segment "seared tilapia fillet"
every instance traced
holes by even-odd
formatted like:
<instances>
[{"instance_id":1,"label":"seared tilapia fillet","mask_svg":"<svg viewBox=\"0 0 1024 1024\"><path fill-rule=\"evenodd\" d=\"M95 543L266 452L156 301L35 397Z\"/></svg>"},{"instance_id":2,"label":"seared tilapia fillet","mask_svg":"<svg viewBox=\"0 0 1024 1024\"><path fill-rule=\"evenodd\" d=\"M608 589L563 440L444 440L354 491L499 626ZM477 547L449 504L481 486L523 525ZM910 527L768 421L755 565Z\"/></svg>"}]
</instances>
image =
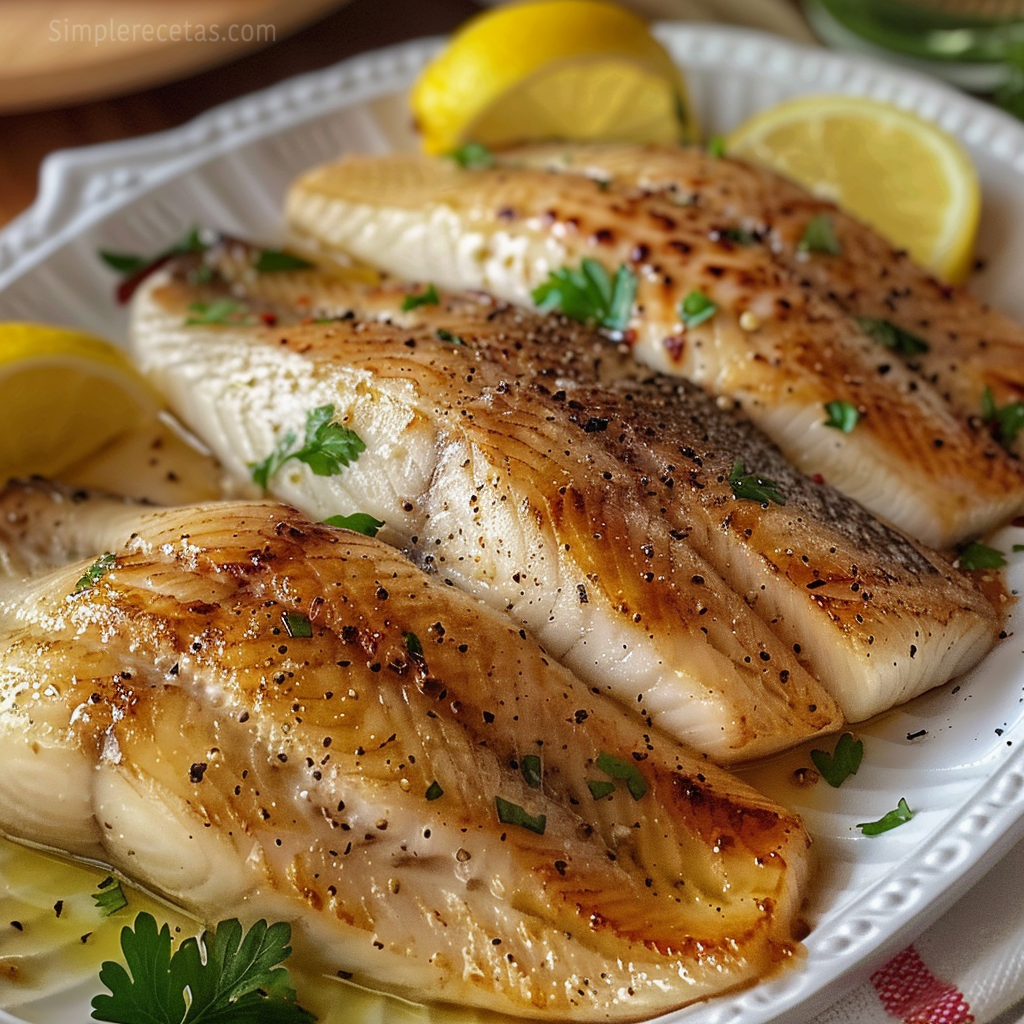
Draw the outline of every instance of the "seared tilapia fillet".
<instances>
[{"instance_id":1,"label":"seared tilapia fillet","mask_svg":"<svg viewBox=\"0 0 1024 1024\"><path fill-rule=\"evenodd\" d=\"M502 506L523 505L523 492L548 487L549 494L528 499L557 525L566 513L553 462L593 466L576 484L591 520L572 541L577 558L602 559L607 536L624 537L624 582L608 590L608 569L578 565L562 583L588 604L559 603L563 624L523 610L523 581L538 578L528 551L489 565L463 538L479 534L475 484L449 500L439 527L398 513L408 494L399 493L374 513L387 522L390 539L498 607L512 608L581 674L591 675L568 630L584 628L598 580L613 606L637 576L648 585L632 593L628 610L653 623L651 604L662 605L652 544L666 530L714 569L718 582L692 563L670 582L700 602L702 589L731 586L824 684L851 720L865 719L969 668L990 648L1000 624L987 600L941 556L914 545L835 490L804 478L749 422L719 409L712 398L678 378L625 376L634 363L592 331L561 318L543 317L481 297L447 297L405 313L401 288L355 289L316 272L264 275L247 274L245 246L230 246L208 258L256 312L286 316L289 305L311 316L359 316L337 323L309 356L320 364L332 359L380 375L403 375L425 414L448 425L448 406L472 415L475 430L503 415L493 429L512 438L505 450L521 458L520 475ZM187 401L193 385L182 385L177 361L191 363L216 342L173 323L175 364L168 369L165 355L148 356L158 333L146 322L153 296L140 302L138 343L144 362L156 367L160 388ZM730 479L738 465L773 482L781 501L740 500ZM281 482L289 499L326 514L322 479L306 474ZM346 473L332 481L347 512L381 491ZM449 368L451 382L440 392L409 359L410 347ZM522 535L523 526L502 513L489 535L506 539ZM189 419L209 438L212 428L201 397L189 406ZM526 436L510 427L512 415L545 423ZM606 506L631 509L622 526L611 527ZM193 375L216 378L204 359ZM333 398L348 402L352 386L344 385ZM279 334L302 347L290 325ZM595 487L605 492L604 506L593 497ZM621 692L632 700L628 673ZM239 352L245 341L224 341ZM536 450L519 456L524 442ZM764 668L772 663L758 650Z\"/></svg>"},{"instance_id":2,"label":"seared tilapia fillet","mask_svg":"<svg viewBox=\"0 0 1024 1024\"><path fill-rule=\"evenodd\" d=\"M987 388L996 407L1024 400L1024 328L980 301L965 289L938 281L869 227L820 198L766 170L738 160L716 158L696 147L607 145L579 146L549 145L518 149L502 155L510 164L583 174L625 187L665 193L678 201L701 205L719 219L715 241L726 252L744 244L765 244L779 262L855 316L887 321L924 341L903 356L966 417L983 417ZM800 245L811 221L820 216L828 219L841 252L835 254L808 251ZM1020 453L1023 433L1004 441Z\"/></svg>"},{"instance_id":3,"label":"seared tilapia fillet","mask_svg":"<svg viewBox=\"0 0 1024 1024\"><path fill-rule=\"evenodd\" d=\"M712 393L732 398L802 471L820 475L871 510L931 546L944 547L974 536L1024 508L1024 478L996 440L958 415L935 387L875 340L842 307L808 288L761 247L721 246L717 237L723 217L701 205L680 205L669 195L530 168L461 169L451 160L401 155L384 157L352 157L305 174L292 186L286 206L293 231L408 279L429 280L446 287L481 288L512 301L531 304L531 292L553 272L593 257L611 273L622 264L636 272L639 283L626 337L637 359L657 370L686 377ZM844 402L858 409L860 420L849 434L827 426L826 404ZM695 292L717 306L714 316L686 327L680 305Z\"/></svg>"},{"instance_id":4,"label":"seared tilapia fillet","mask_svg":"<svg viewBox=\"0 0 1024 1024\"><path fill-rule=\"evenodd\" d=\"M316 524L276 502L238 502L158 510L34 485L8 487L0 498L0 541L21 574L0 578L0 752L0 826L16 837L103 861L210 921L230 916L292 921L297 954L309 968L349 972L374 987L545 1019L605 1020L645 1018L759 979L794 952L809 840L797 818L583 685L505 617L432 579L382 542Z\"/></svg>"},{"instance_id":5,"label":"seared tilapia fillet","mask_svg":"<svg viewBox=\"0 0 1024 1024\"><path fill-rule=\"evenodd\" d=\"M638 475L628 471L585 430L567 423L553 400L491 362L473 341L442 340L434 327L399 332L382 322L353 319L286 326L205 326L185 323L197 296L214 297L181 281L156 278L136 296L132 332L138 362L178 414L237 477L251 478L252 465L267 457L289 431L301 437L311 410L331 406L335 420L355 432L367 449L333 475L318 475L296 460L270 478L274 493L317 519L360 511L387 523L380 537L404 548L419 563L525 625L549 651L585 680L647 714L662 729L725 763L775 751L842 724L835 704L797 659L658 510Z\"/></svg>"}]
</instances>

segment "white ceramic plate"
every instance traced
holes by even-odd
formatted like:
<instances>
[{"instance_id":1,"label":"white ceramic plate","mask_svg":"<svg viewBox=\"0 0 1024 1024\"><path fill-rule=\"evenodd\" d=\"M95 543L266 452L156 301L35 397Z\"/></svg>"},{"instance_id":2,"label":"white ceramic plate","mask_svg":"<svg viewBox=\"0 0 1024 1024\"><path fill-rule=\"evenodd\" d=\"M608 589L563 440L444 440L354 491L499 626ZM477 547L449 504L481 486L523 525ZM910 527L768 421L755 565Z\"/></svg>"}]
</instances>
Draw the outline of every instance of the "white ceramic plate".
<instances>
[{"instance_id":1,"label":"white ceramic plate","mask_svg":"<svg viewBox=\"0 0 1024 1024\"><path fill-rule=\"evenodd\" d=\"M1024 615L1016 608L1006 628L1010 634L976 672L858 730L867 745L863 767L837 791L821 785L800 791L790 781L792 769L808 762L806 751L792 752L750 773L754 781L803 812L815 840L820 864L808 914L807 958L779 977L748 991L670 1015L664 1021L745 1024L805 1021L913 938L1024 832ZM403 98L406 85L439 43L430 39L363 56L216 109L180 129L143 139L53 155L44 164L39 200L0 235L0 317L71 322L116 338L123 334L124 314L111 303L112 276L95 257L97 248L154 252L196 222L270 242L281 238L281 199L288 182L303 169L344 151L404 148L413 145ZM997 306L1024 322L1024 293L1017 281L1024 258L1024 127L1000 113L931 81L870 62L805 48L742 30L674 25L659 32L686 71L700 120L709 132L726 132L757 109L797 94L841 91L888 100L936 121L964 141L978 166L985 196L979 251L987 262L974 287ZM917 813L911 823L878 838L864 838L854 826L888 812L904 796ZM34 1019L86 1019L88 998L74 988L49 1018L27 1013ZM1024 554L1010 555L1009 585L1024 587ZM1024 530L1008 528L992 542L1006 551L1024 540Z\"/></svg>"}]
</instances>

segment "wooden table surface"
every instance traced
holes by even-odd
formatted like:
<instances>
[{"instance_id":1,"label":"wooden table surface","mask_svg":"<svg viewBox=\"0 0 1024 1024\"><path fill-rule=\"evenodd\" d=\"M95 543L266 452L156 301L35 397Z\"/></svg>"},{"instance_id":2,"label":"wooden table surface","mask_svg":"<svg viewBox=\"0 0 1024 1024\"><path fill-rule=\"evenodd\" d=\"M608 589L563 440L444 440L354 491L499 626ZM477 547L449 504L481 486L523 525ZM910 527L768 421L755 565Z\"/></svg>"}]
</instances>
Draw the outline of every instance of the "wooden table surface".
<instances>
[{"instance_id":1,"label":"wooden table surface","mask_svg":"<svg viewBox=\"0 0 1024 1024\"><path fill-rule=\"evenodd\" d=\"M352 0L329 15L266 48L216 68L173 83L114 98L62 108L0 115L0 226L30 205L36 193L39 164L48 153L56 150L146 134L179 125L211 107L300 73L323 67L356 53L424 35L446 33L481 8L472 0Z\"/></svg>"}]
</instances>

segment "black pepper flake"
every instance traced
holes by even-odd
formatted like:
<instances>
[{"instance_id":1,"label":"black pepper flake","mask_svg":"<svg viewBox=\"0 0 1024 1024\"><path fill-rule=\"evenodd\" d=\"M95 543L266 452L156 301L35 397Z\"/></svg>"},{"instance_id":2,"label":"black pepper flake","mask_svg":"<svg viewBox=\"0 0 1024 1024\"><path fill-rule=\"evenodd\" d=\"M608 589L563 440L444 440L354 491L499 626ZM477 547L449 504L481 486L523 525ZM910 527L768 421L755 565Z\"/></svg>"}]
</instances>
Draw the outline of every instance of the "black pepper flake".
<instances>
[{"instance_id":1,"label":"black pepper flake","mask_svg":"<svg viewBox=\"0 0 1024 1024\"><path fill-rule=\"evenodd\" d=\"M208 766L204 761L200 763L194 763L190 766L189 773L189 779L194 784L200 783L203 779Z\"/></svg>"},{"instance_id":2,"label":"black pepper flake","mask_svg":"<svg viewBox=\"0 0 1024 1024\"><path fill-rule=\"evenodd\" d=\"M928 734L926 729L921 729L915 732L906 734L906 738L909 742L920 738Z\"/></svg>"},{"instance_id":3,"label":"black pepper flake","mask_svg":"<svg viewBox=\"0 0 1024 1024\"><path fill-rule=\"evenodd\" d=\"M10 922L11 926L12 927L20 932L24 932L24 925L19 921L15 920Z\"/></svg>"},{"instance_id":4,"label":"black pepper flake","mask_svg":"<svg viewBox=\"0 0 1024 1024\"><path fill-rule=\"evenodd\" d=\"M64 905L64 900L57 900L54 905L53 909L57 918L60 918L63 911Z\"/></svg>"},{"instance_id":5,"label":"black pepper flake","mask_svg":"<svg viewBox=\"0 0 1024 1024\"><path fill-rule=\"evenodd\" d=\"M580 604L585 604L589 603L589 599L587 589L583 583L577 585L576 590L577 590L578 600Z\"/></svg>"},{"instance_id":6,"label":"black pepper flake","mask_svg":"<svg viewBox=\"0 0 1024 1024\"><path fill-rule=\"evenodd\" d=\"M825 585L826 585L827 581L823 579L817 579L812 581L806 585L806 589L812 590L817 589Z\"/></svg>"}]
</instances>

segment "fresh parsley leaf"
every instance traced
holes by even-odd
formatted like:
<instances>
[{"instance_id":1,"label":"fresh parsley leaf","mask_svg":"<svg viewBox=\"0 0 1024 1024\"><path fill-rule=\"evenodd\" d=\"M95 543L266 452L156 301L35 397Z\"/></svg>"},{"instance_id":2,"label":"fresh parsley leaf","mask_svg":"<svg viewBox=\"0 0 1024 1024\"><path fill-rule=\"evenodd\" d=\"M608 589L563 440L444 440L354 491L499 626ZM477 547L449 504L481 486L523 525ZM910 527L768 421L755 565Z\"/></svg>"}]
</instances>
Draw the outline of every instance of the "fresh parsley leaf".
<instances>
[{"instance_id":1,"label":"fresh parsley leaf","mask_svg":"<svg viewBox=\"0 0 1024 1024\"><path fill-rule=\"evenodd\" d=\"M485 169L493 166L495 162L494 154L483 144L475 142L468 142L447 154L452 159L463 168L472 170Z\"/></svg>"},{"instance_id":2,"label":"fresh parsley leaf","mask_svg":"<svg viewBox=\"0 0 1024 1024\"><path fill-rule=\"evenodd\" d=\"M185 320L185 326L200 325L218 325L243 324L249 322L249 313L247 305L237 300L224 298L211 303L195 302L190 304L189 309L194 314Z\"/></svg>"},{"instance_id":3,"label":"fresh parsley leaf","mask_svg":"<svg viewBox=\"0 0 1024 1024\"><path fill-rule=\"evenodd\" d=\"M622 331L627 328L635 299L637 284L636 275L624 264L619 266L613 279L598 261L584 257L578 269L561 268L549 273L548 280L537 287L531 292L534 303L542 310L559 310L571 319L586 323L594 323L609 330Z\"/></svg>"},{"instance_id":4,"label":"fresh parsley leaf","mask_svg":"<svg viewBox=\"0 0 1024 1024\"><path fill-rule=\"evenodd\" d=\"M120 253L100 249L98 254L102 261L113 270L125 277L129 277L148 267L152 261L139 255Z\"/></svg>"},{"instance_id":5,"label":"fresh parsley leaf","mask_svg":"<svg viewBox=\"0 0 1024 1024\"><path fill-rule=\"evenodd\" d=\"M501 823L515 825L536 833L540 835L544 834L546 827L546 815L531 815L521 806L496 795L495 800L498 818Z\"/></svg>"},{"instance_id":6,"label":"fresh parsley leaf","mask_svg":"<svg viewBox=\"0 0 1024 1024\"><path fill-rule=\"evenodd\" d=\"M856 827L860 829L864 835L875 836L895 828L911 820L914 814L904 798L900 798L898 806L876 821L865 823L859 823Z\"/></svg>"},{"instance_id":7,"label":"fresh parsley leaf","mask_svg":"<svg viewBox=\"0 0 1024 1024\"><path fill-rule=\"evenodd\" d=\"M307 413L305 436L302 446L296 448L296 435L289 430L279 441L270 455L260 462L248 464L253 480L265 492L268 488L270 478L288 461L295 459L307 464L315 475L324 476L336 475L358 458L366 445L354 431L333 421L335 410L332 404L316 407Z\"/></svg>"},{"instance_id":8,"label":"fresh parsley leaf","mask_svg":"<svg viewBox=\"0 0 1024 1024\"><path fill-rule=\"evenodd\" d=\"M999 440L1004 446L1009 447L1015 440L1017 436L1024 427L1024 401L1011 402L1004 406L997 407L990 387L986 386L982 398L982 415L984 422L993 425Z\"/></svg>"},{"instance_id":9,"label":"fresh parsley leaf","mask_svg":"<svg viewBox=\"0 0 1024 1024\"><path fill-rule=\"evenodd\" d=\"M419 307L429 305L438 305L440 301L439 296L433 283L428 285L422 294L409 294L404 297L401 307L402 311L410 311Z\"/></svg>"},{"instance_id":10,"label":"fresh parsley leaf","mask_svg":"<svg viewBox=\"0 0 1024 1024\"><path fill-rule=\"evenodd\" d=\"M456 345L465 345L464 339L444 328L437 328L435 333L439 340Z\"/></svg>"},{"instance_id":11,"label":"fresh parsley leaf","mask_svg":"<svg viewBox=\"0 0 1024 1024\"><path fill-rule=\"evenodd\" d=\"M836 235L832 218L827 214L823 213L815 216L809 221L800 240L797 245L797 249L802 252L813 253L820 253L839 256L842 252L842 247Z\"/></svg>"},{"instance_id":12,"label":"fresh parsley leaf","mask_svg":"<svg viewBox=\"0 0 1024 1024\"><path fill-rule=\"evenodd\" d=\"M412 632L404 632L403 638L407 651L414 656L423 656L423 648L422 643L416 634Z\"/></svg>"},{"instance_id":13,"label":"fresh parsley leaf","mask_svg":"<svg viewBox=\"0 0 1024 1024\"><path fill-rule=\"evenodd\" d=\"M299 256L281 250L265 249L260 251L254 266L257 273L271 273L313 268L315 264Z\"/></svg>"},{"instance_id":14,"label":"fresh parsley leaf","mask_svg":"<svg viewBox=\"0 0 1024 1024\"><path fill-rule=\"evenodd\" d=\"M149 913L139 913L132 925L121 930L121 944L126 966L109 960L103 963L99 977L109 992L92 998L93 1019L118 1024L311 1024L317 1017L297 1004L287 968L280 966L291 954L289 924L258 921L245 934L238 920L220 922L215 931L186 939L173 954L169 927L165 923L158 932L155 919Z\"/></svg>"},{"instance_id":15,"label":"fresh parsley leaf","mask_svg":"<svg viewBox=\"0 0 1024 1024\"><path fill-rule=\"evenodd\" d=\"M537 755L524 755L520 760L520 767L521 773L528 786L532 788L541 788L542 784L542 771L541 758Z\"/></svg>"},{"instance_id":16,"label":"fresh parsley leaf","mask_svg":"<svg viewBox=\"0 0 1024 1024\"><path fill-rule=\"evenodd\" d=\"M856 425L859 419L858 408L851 403L843 400L834 400L824 404L827 417L825 421L826 426L837 429L844 433L850 433Z\"/></svg>"},{"instance_id":17,"label":"fresh parsley leaf","mask_svg":"<svg viewBox=\"0 0 1024 1024\"><path fill-rule=\"evenodd\" d=\"M282 619L286 632L290 638L311 638L313 634L312 624L308 616L301 612L289 611L282 611Z\"/></svg>"},{"instance_id":18,"label":"fresh parsley leaf","mask_svg":"<svg viewBox=\"0 0 1024 1024\"><path fill-rule=\"evenodd\" d=\"M324 524L335 527L350 530L373 538L385 524L371 515L364 513L354 513L349 515L335 515L323 520Z\"/></svg>"},{"instance_id":19,"label":"fresh parsley leaf","mask_svg":"<svg viewBox=\"0 0 1024 1024\"><path fill-rule=\"evenodd\" d=\"M640 800L647 792L648 784L636 764L624 761L602 751L598 756L595 763L598 768L613 779L625 781L628 789L634 800Z\"/></svg>"},{"instance_id":20,"label":"fresh parsley leaf","mask_svg":"<svg viewBox=\"0 0 1024 1024\"><path fill-rule=\"evenodd\" d=\"M683 324L689 328L695 327L712 318L718 311L718 305L701 291L694 290L688 293L680 304L680 317Z\"/></svg>"},{"instance_id":21,"label":"fresh parsley leaf","mask_svg":"<svg viewBox=\"0 0 1024 1024\"><path fill-rule=\"evenodd\" d=\"M589 780L587 784L594 800L598 800L610 795L615 792L615 784L606 780Z\"/></svg>"},{"instance_id":22,"label":"fresh parsley leaf","mask_svg":"<svg viewBox=\"0 0 1024 1024\"><path fill-rule=\"evenodd\" d=\"M897 326L886 320L864 317L857 317L857 323L866 334L877 342L901 355L917 355L929 351L930 346L925 340Z\"/></svg>"},{"instance_id":23,"label":"fresh parsley leaf","mask_svg":"<svg viewBox=\"0 0 1024 1024\"><path fill-rule=\"evenodd\" d=\"M708 154L717 159L720 159L726 156L726 140L724 136L720 135L714 135L709 139L706 147Z\"/></svg>"},{"instance_id":24,"label":"fresh parsley leaf","mask_svg":"<svg viewBox=\"0 0 1024 1024\"><path fill-rule=\"evenodd\" d=\"M863 757L863 740L855 739L851 733L843 733L837 742L832 754L822 750L815 749L810 752L811 760L821 775L830 786L838 788L846 778L857 773Z\"/></svg>"},{"instance_id":25,"label":"fresh parsley leaf","mask_svg":"<svg viewBox=\"0 0 1024 1024\"><path fill-rule=\"evenodd\" d=\"M116 559L115 554L107 552L90 565L76 583L75 588L75 593L83 591L92 587L115 565Z\"/></svg>"},{"instance_id":26,"label":"fresh parsley leaf","mask_svg":"<svg viewBox=\"0 0 1024 1024\"><path fill-rule=\"evenodd\" d=\"M735 498L742 500L751 500L766 505L770 502L785 506L785 499L778 490L776 482L755 473L746 473L743 462L736 461L727 479Z\"/></svg>"},{"instance_id":27,"label":"fresh parsley leaf","mask_svg":"<svg viewBox=\"0 0 1024 1024\"><path fill-rule=\"evenodd\" d=\"M108 876L97 884L97 891L91 895L102 916L107 917L128 906L128 901L120 882L112 876Z\"/></svg>"},{"instance_id":28,"label":"fresh parsley leaf","mask_svg":"<svg viewBox=\"0 0 1024 1024\"><path fill-rule=\"evenodd\" d=\"M718 239L728 241L739 245L748 246L756 244L759 240L756 233L737 226L732 226L721 229L717 229L715 233Z\"/></svg>"},{"instance_id":29,"label":"fresh parsley leaf","mask_svg":"<svg viewBox=\"0 0 1024 1024\"><path fill-rule=\"evenodd\" d=\"M1006 559L1003 552L975 541L968 544L960 550L957 562L959 568L969 571L999 568L1006 565Z\"/></svg>"},{"instance_id":30,"label":"fresh parsley leaf","mask_svg":"<svg viewBox=\"0 0 1024 1024\"><path fill-rule=\"evenodd\" d=\"M1024 544L1012 544L1012 552L1017 553L1024 552Z\"/></svg>"},{"instance_id":31,"label":"fresh parsley leaf","mask_svg":"<svg viewBox=\"0 0 1024 1024\"><path fill-rule=\"evenodd\" d=\"M430 784L425 792L425 800L432 801L436 800L443 796L444 791L438 782L435 780Z\"/></svg>"}]
</instances>

